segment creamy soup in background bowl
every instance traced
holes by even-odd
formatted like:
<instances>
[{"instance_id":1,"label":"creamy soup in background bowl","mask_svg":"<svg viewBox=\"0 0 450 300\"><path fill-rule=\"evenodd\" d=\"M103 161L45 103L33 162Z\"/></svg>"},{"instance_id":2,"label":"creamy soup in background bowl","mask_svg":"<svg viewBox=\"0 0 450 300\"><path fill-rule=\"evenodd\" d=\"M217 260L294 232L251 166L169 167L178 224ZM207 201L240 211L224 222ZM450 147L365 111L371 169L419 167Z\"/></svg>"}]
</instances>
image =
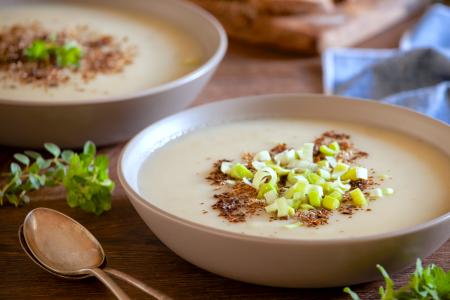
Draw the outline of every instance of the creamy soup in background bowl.
<instances>
[{"instance_id":1,"label":"creamy soup in background bowl","mask_svg":"<svg viewBox=\"0 0 450 300\"><path fill-rule=\"evenodd\" d=\"M448 188L450 157L450 126L408 109L366 100L317 95L286 94L248 97L199 106L168 117L148 127L135 136L122 151L118 166L119 178L131 202L151 230L172 250L186 260L204 269L229 278L257 284L284 287L317 288L350 285L380 279L381 275L375 265L381 264L390 274L414 265L417 258L426 258L450 237L450 210ZM239 155L244 151L255 152L271 149L274 139L296 149L320 136L323 132L332 130L350 135L350 139L360 150L369 153L368 158L362 158L359 162L374 178L376 187L393 188L395 194L369 201L367 206L360 207L351 215L332 212L327 225L287 229L282 225L293 223L288 220L269 220L263 211L237 224L219 216L221 210L211 208L216 202L214 195L224 192L206 180L214 170L213 163L221 159L233 159L237 162L243 162ZM376 178L378 174L388 175L388 178Z\"/></svg>"},{"instance_id":2,"label":"creamy soup in background bowl","mask_svg":"<svg viewBox=\"0 0 450 300\"><path fill-rule=\"evenodd\" d=\"M177 0L127 1L74 1L66 0L14 1L0 0L0 30L4 31L16 25L32 28L41 28L48 45L52 43L50 33L70 33L64 41L72 44L71 34L78 29L80 39L105 41L101 37L111 36L113 41L107 50L114 54L116 45L120 45L120 52L127 52L117 64L120 71L91 73L72 72L64 68L63 80L48 81L37 80L33 77L34 82L30 83L25 79L12 76L0 68L0 109L2 113L0 120L0 144L19 147L42 147L44 142L53 142L62 147L81 147L88 139L99 145L106 145L128 139L153 122L188 107L208 81L226 52L227 37L220 23L206 11L192 4ZM88 56L82 56L80 70L87 66ZM90 64L95 64L96 56L90 56Z\"/></svg>"}]
</instances>

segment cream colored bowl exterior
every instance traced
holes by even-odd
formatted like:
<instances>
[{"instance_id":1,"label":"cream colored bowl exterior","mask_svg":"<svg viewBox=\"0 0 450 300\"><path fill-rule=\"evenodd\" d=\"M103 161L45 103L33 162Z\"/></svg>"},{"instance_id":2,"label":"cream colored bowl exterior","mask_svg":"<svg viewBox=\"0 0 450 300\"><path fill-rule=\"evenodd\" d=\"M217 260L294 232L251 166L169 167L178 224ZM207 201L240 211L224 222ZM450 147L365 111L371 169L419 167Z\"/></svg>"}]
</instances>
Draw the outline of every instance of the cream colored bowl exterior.
<instances>
[{"instance_id":1,"label":"cream colored bowl exterior","mask_svg":"<svg viewBox=\"0 0 450 300\"><path fill-rule=\"evenodd\" d=\"M381 275L375 264L383 265L389 273L397 272L413 265L418 257L422 259L428 256L444 243L450 236L450 213L443 212L443 216L415 227L389 233L365 237L330 240L290 240L243 235L213 228L191 222L164 211L142 198L137 189L137 178L138 168L149 154L149 148L160 141L192 128L219 121L245 118L256 116L276 115L294 117L313 117L340 120L351 120L358 123L396 131L416 138L435 146L450 156L450 126L410 110L373 101L318 95L267 95L224 101L193 108L164 119L143 130L127 144L122 153L118 164L119 178L130 200L142 218L159 239L180 256L193 264L211 272L233 279L263 285L283 287L310 288L319 288L352 285L379 279Z\"/></svg>"},{"instance_id":2,"label":"cream colored bowl exterior","mask_svg":"<svg viewBox=\"0 0 450 300\"><path fill-rule=\"evenodd\" d=\"M141 130L155 121L184 109L192 102L207 83L225 54L227 47L227 38L224 29L214 17L204 10L192 4L177 0L77 0L77 4L85 3L117 7L161 18L179 26L198 40L205 51L207 60L201 67L186 76L162 85L142 91L120 96L88 100L46 102L42 101L24 101L4 99L0 96L0 145L5 145L19 147L42 148L45 142L52 142L64 148L81 148L87 140L91 140L97 145L106 145L129 139ZM24 5L28 3L71 2L67 0L52 1L48 0L0 0L0 8L9 5Z\"/></svg>"}]
</instances>

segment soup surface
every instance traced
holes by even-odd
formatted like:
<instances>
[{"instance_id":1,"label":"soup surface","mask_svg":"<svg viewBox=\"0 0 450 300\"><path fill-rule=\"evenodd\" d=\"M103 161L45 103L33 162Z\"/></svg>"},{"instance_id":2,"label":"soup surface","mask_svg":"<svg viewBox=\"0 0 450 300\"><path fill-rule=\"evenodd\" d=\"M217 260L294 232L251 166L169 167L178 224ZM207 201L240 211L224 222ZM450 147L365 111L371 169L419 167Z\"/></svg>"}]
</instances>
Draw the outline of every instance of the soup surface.
<instances>
[{"instance_id":1,"label":"soup surface","mask_svg":"<svg viewBox=\"0 0 450 300\"><path fill-rule=\"evenodd\" d=\"M450 211L450 190L449 179L450 159L442 153L418 140L393 132L350 123L302 119L261 119L226 123L192 131L177 138L154 150L144 162L138 174L138 186L140 194L149 202L179 217L201 224L238 233L251 235L295 239L335 239L373 235L406 228L429 221ZM273 214L262 211L259 216L250 216L245 222L233 223L219 216L220 211L211 207L216 201L213 195L224 191L214 190L215 186L205 179L214 170L213 163L221 159L233 159L237 162L242 162L241 155L243 151L256 152L273 149L277 142L286 143L288 147L297 149L307 142L312 142L323 133L330 130L351 135L351 140L359 150L369 153L368 158L361 158L358 163L369 170L369 176L373 176L380 188L394 188L395 194L373 200L350 216L334 211L327 225L312 227L303 226L292 229L285 229L282 225L291 224L293 220L280 220L268 221ZM377 174L387 174L390 178L383 179L377 178Z\"/></svg>"},{"instance_id":2,"label":"soup surface","mask_svg":"<svg viewBox=\"0 0 450 300\"><path fill-rule=\"evenodd\" d=\"M143 90L166 83L181 77L198 68L203 57L203 50L199 43L181 29L167 22L141 14L112 8L90 5L58 4L40 4L34 5L3 7L0 11L0 29L19 24L27 27L36 22L48 31L55 32L81 26L88 26L89 30L95 34L110 35L122 43L124 47L131 46L136 48L138 54L133 60L132 64L124 67L123 71L117 74L98 74L96 78L85 82L80 74L68 73L70 80L66 83L51 88L37 87L32 84L18 84L16 80L4 78L0 82L0 98L9 99L34 100L73 100L97 98L120 95ZM0 78L5 75L0 73Z\"/></svg>"}]
</instances>

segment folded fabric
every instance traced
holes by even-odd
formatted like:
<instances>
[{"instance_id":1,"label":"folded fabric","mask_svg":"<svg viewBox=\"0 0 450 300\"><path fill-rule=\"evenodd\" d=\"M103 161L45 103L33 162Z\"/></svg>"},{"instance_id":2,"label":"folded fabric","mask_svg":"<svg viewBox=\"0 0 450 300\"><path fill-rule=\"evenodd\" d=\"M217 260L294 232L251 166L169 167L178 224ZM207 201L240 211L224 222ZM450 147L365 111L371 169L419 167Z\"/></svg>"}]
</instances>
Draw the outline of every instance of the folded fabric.
<instances>
[{"instance_id":1,"label":"folded fabric","mask_svg":"<svg viewBox=\"0 0 450 300\"><path fill-rule=\"evenodd\" d=\"M405 106L450 124L450 8L440 4L434 4L424 15L414 29L404 35L399 49L385 49L381 50L369 49L328 49L322 54L325 93L359 98L372 99L391 104Z\"/></svg>"}]
</instances>

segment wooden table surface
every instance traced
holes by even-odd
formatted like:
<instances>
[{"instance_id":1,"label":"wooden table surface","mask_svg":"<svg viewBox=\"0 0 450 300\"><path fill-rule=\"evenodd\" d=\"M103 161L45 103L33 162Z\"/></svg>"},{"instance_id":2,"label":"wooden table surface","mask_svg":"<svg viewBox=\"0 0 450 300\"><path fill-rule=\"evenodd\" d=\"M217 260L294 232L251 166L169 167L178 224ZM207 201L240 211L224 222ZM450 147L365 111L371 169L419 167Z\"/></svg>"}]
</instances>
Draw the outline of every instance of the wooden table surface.
<instances>
[{"instance_id":1,"label":"wooden table surface","mask_svg":"<svg viewBox=\"0 0 450 300\"><path fill-rule=\"evenodd\" d=\"M6 204L0 207L0 299L115 299L112 293L97 279L92 279L82 282L73 282L58 278L44 271L32 262L22 249L19 243L17 232L25 217L33 209L39 207L48 207L68 215L83 224L101 243L109 260L109 266L127 273L154 287L166 292L175 299L351 299L341 288L319 289L293 289L259 286L231 280L205 271L187 262L176 255L161 242L143 222L127 198L119 182L116 169L118 156L126 142L100 149L100 152L108 155L110 159L110 176L117 184L113 194L113 209L99 216L85 212L78 208L72 210L65 201L66 193L63 188L43 189L30 194L31 202L19 208ZM320 58L316 56L302 57L298 55L281 54L266 50L249 47L231 42L228 52L211 81L191 106L235 97L273 93L322 93L322 78ZM405 22L359 46L376 48L396 47L401 33L418 18ZM450 269L450 243L448 242L424 261L425 264L434 263L446 270ZM381 280L351 287L363 299L379 299L377 288L385 282ZM0 149L0 172L8 171L13 154L23 150L4 147ZM118 283L132 299L153 299L142 292L118 280ZM409 281L411 269L392 275L394 282L402 285Z\"/></svg>"}]
</instances>

